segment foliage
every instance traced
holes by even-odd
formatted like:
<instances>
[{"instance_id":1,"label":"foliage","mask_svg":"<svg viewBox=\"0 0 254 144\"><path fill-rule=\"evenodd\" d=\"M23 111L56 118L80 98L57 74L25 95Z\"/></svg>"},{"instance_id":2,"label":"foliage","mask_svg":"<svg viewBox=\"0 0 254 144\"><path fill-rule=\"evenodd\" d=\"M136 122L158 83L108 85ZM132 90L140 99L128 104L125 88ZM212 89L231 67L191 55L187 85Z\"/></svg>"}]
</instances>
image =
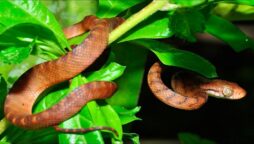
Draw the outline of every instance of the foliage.
<instances>
[{"instance_id":1,"label":"foliage","mask_svg":"<svg viewBox=\"0 0 254 144\"><path fill-rule=\"evenodd\" d=\"M153 39L169 38L175 36L190 42L196 42L196 33L206 33L210 34L226 43L236 51L241 51L247 48L254 48L254 41L246 35L238 28L229 21L212 13L215 6L219 3L226 3L254 5L254 1L238 0L191 0L187 1L177 0L172 0L163 8L153 9L154 13L146 5L160 1L158 0L133 0L128 3L117 0L98 0L100 1L89 0L92 4L82 11L84 5L77 5L73 8L73 0L66 0L65 13L73 12L73 9L78 9L82 16L77 16L78 20L72 21L61 14L62 11L54 11L54 16L40 0L0 0L0 72L1 76L0 83L0 89L1 117L3 117L3 103L8 91L18 77L28 69L33 66L39 63L59 58L67 52L72 44L78 44L84 40L85 35L69 40L66 39L62 30L61 25L68 23L74 23L80 20L86 15L94 14L101 18L105 18L117 16L124 16L131 24L133 15L139 15L141 22L130 27L130 30L119 37L111 46L110 56L103 66L98 71L86 72L73 78L71 84L65 83L59 84L48 92L44 96L34 107L34 112L43 111L56 103L77 87L88 82L97 80L116 81L119 88L113 97L104 101L94 101L90 102L76 115L59 125L64 128L75 128L99 126L108 126L116 129L119 135L118 137L111 132L105 131L101 132L97 131L85 134L60 134L49 128L38 131L33 131L21 129L13 126L0 135L0 143L53 143L57 142L62 143L104 143L105 138L114 143L122 143L124 138L130 139L135 143L139 143L139 135L132 133L128 133L121 127L136 120L141 120L134 115L141 109L137 105L140 90L144 73L144 68L148 51L153 52L163 64L170 66L175 66L194 71L208 77L213 77L217 76L215 67L208 61L204 58L194 53L175 48L171 45ZM202 140L197 136L186 134L180 134L179 137L182 142L191 141L194 143ZM50 6L59 4L63 5L63 2L52 1L43 2ZM59 19L59 23L55 18L55 14ZM160 2L167 2L169 0L161 0ZM141 14L147 14L147 19Z\"/></svg>"},{"instance_id":2,"label":"foliage","mask_svg":"<svg viewBox=\"0 0 254 144\"><path fill-rule=\"evenodd\" d=\"M181 133L178 134L179 141L180 139L181 144L216 144L216 143L210 140L209 140L202 138L199 136L195 134L183 132Z\"/></svg>"}]
</instances>

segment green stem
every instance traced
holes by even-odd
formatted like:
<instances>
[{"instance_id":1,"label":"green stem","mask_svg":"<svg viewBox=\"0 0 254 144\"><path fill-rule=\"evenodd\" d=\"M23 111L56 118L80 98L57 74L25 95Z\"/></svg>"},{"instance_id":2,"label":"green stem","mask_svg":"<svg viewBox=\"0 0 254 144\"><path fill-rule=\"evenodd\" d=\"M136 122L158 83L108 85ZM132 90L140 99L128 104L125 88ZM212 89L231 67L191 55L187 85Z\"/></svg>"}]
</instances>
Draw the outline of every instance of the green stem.
<instances>
[{"instance_id":1,"label":"green stem","mask_svg":"<svg viewBox=\"0 0 254 144\"><path fill-rule=\"evenodd\" d=\"M6 119L7 118L3 118L0 122L0 135L8 128L10 124Z\"/></svg>"},{"instance_id":2,"label":"green stem","mask_svg":"<svg viewBox=\"0 0 254 144\"><path fill-rule=\"evenodd\" d=\"M163 7L168 3L168 0L153 0L150 4L145 7L140 11L133 15L129 18L121 25L111 32L109 36L109 44L113 42L128 31L129 30L141 22L145 19L159 10Z\"/></svg>"}]
</instances>

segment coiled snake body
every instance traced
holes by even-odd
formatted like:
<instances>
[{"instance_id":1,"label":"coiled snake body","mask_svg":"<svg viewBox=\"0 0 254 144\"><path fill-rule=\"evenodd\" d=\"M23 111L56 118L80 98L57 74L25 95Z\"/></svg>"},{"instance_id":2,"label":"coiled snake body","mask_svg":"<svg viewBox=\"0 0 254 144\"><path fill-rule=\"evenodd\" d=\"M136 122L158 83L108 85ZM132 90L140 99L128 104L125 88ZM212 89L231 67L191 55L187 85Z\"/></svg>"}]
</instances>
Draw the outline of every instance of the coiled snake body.
<instances>
[{"instance_id":1,"label":"coiled snake body","mask_svg":"<svg viewBox=\"0 0 254 144\"><path fill-rule=\"evenodd\" d=\"M55 126L74 115L89 101L97 99L104 99L110 97L116 89L116 84L112 82L96 81L98 82L91 82L76 89L58 103L47 110L36 114L32 114L32 108L38 97L44 90L56 84L70 79L83 71L97 59L106 47L109 33L113 29L123 22L123 18L98 19L94 16L90 16L85 18L82 22L78 23L71 27L64 29L67 39L81 34L90 29L90 33L86 39L81 44L77 46L70 52L56 60L40 64L34 67L21 76L13 86L6 98L4 108L5 118L13 124L20 127L28 129L37 129L51 126ZM174 107L187 110L197 109L206 102L208 93L220 97L221 94L227 98L239 99L245 95L245 91L240 87L237 84L224 81L210 81L205 83L199 76L193 86L194 81L189 81L189 84L183 85L189 78L176 75L172 83L175 92L164 85L160 77L161 68L159 63L155 63L151 68L148 75L148 83L152 91L158 99L167 104ZM83 129L62 129L58 127L54 127L59 131L72 133L79 132L84 132L101 129L107 129L115 132L114 129L107 127L102 127Z\"/></svg>"},{"instance_id":2,"label":"coiled snake body","mask_svg":"<svg viewBox=\"0 0 254 144\"><path fill-rule=\"evenodd\" d=\"M56 60L40 64L27 71L13 86L6 98L4 108L5 118L13 124L20 127L28 129L37 129L57 125L75 114L89 101L97 99L104 99L109 97L113 94L117 87L115 83L102 81L98 82L92 82L84 85L76 89L60 102L49 109L36 114L32 114L32 108L37 98L43 91L51 86L70 79L80 73L93 63L97 59L107 46L108 36L111 30L113 29L123 22L123 18L102 19L101 21L94 16L87 17L81 22L64 30L68 38L81 34L90 29L90 33L83 43L77 46L70 52ZM66 131L58 127L57 130ZM71 132L75 130L70 130L67 132Z\"/></svg>"},{"instance_id":3,"label":"coiled snake body","mask_svg":"<svg viewBox=\"0 0 254 144\"><path fill-rule=\"evenodd\" d=\"M163 102L168 105L179 109L188 110L192 110L200 108L207 100L208 96L213 96L218 98L231 99L231 100L236 99L241 99L246 95L246 91L237 84L232 82L217 79L213 80L206 79L202 77L192 73L178 73L173 76L171 81L171 85L174 91L170 89L165 85L161 79L161 75L162 69L161 65L157 62L157 63L153 64L149 71L148 76L148 84L151 90L157 98Z\"/></svg>"}]
</instances>

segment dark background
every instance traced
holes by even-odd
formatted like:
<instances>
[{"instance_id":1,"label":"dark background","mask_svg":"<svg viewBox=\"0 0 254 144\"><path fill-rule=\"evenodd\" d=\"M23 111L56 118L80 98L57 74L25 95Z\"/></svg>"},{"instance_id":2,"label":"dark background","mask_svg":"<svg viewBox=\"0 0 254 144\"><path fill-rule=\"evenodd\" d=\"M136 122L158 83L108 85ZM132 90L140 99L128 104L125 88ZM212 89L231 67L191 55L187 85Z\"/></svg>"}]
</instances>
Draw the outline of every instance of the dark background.
<instances>
[{"instance_id":1,"label":"dark background","mask_svg":"<svg viewBox=\"0 0 254 144\"><path fill-rule=\"evenodd\" d=\"M248 93L246 97L240 100L234 101L218 99L209 96L208 102L198 110L194 111L186 111L175 109L164 104L155 98L149 89L146 80L146 75L149 68L158 59L150 52L146 65L146 69L141 94L138 105L142 106L141 110L137 115L144 120L134 123L132 131L138 133L142 139L177 139L177 134L180 132L188 132L196 134L200 136L220 143L241 144L247 144L254 143L254 99L253 95L254 77L254 61L253 59L254 53L253 49L247 49L241 52L237 53L227 45L211 37L206 37L199 35L199 40L195 43L191 43L174 38L162 40L165 42L173 43L176 47L194 52L209 60L216 67L219 78L236 82L244 88L245 88ZM237 25L253 38L254 36L254 31L253 22L238 22ZM175 68L168 68L163 76L164 82L169 83L171 74L178 70Z\"/></svg>"}]
</instances>

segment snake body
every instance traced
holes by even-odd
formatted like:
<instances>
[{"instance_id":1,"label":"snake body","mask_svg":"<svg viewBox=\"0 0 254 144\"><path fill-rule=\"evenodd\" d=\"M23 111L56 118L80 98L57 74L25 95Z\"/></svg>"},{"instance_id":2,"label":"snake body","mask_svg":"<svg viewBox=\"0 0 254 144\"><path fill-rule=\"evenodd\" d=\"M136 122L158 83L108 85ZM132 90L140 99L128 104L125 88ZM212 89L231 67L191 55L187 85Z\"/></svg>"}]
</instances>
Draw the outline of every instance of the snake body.
<instances>
[{"instance_id":1,"label":"snake body","mask_svg":"<svg viewBox=\"0 0 254 144\"><path fill-rule=\"evenodd\" d=\"M104 19L98 19L94 16L87 17L81 22L72 27L65 29L65 33L68 38L81 34L90 29L90 33L83 42L65 55L56 60L43 63L36 66L29 70L17 80L7 96L4 106L5 117L14 125L27 129L37 129L57 125L75 114L89 101L97 99L104 99L109 97L113 94L117 87L115 83L100 81L88 83L76 89L63 99L57 104L46 110L32 115L32 109L39 95L48 88L54 85L72 78L83 71L95 61L99 57L106 47L109 33L124 20L120 18Z\"/></svg>"},{"instance_id":2,"label":"snake body","mask_svg":"<svg viewBox=\"0 0 254 144\"><path fill-rule=\"evenodd\" d=\"M209 96L213 96L218 98L231 99L241 99L246 95L246 91L237 84L232 82L217 79L211 80L200 76L193 73L185 73L181 72L176 74L172 77L171 84L173 90L167 87L163 82L161 78L162 67L160 63L156 62L157 63L153 64L149 71L147 80L149 86L151 90L157 98L163 102L168 105L179 109L188 110L194 110L200 108L207 100Z\"/></svg>"},{"instance_id":3,"label":"snake body","mask_svg":"<svg viewBox=\"0 0 254 144\"><path fill-rule=\"evenodd\" d=\"M74 115L88 102L92 100L109 98L113 94L117 87L115 83L102 81L91 82L77 88L57 104L46 110L32 115L32 109L39 95L48 88L54 85L72 78L83 71L88 67L99 57L106 47L109 33L116 27L123 22L123 18L99 19L94 16L88 16L81 22L63 30L68 39L81 34L90 29L90 33L84 41L70 52L56 60L43 63L36 66L29 70L19 78L10 91L6 98L4 109L5 117L14 125L27 129L37 129L51 126L55 126ZM246 93L241 87L234 83L220 80L209 80L196 76L185 74L179 74L174 76L172 82L172 86L175 92L166 86L161 79L161 73L162 69L159 63L155 63L148 72L148 82L149 86L156 97L166 104L180 109L191 110L196 109L203 105L207 100L208 95L210 95L230 99L238 99L243 97ZM59 131L72 133L79 132L84 132L102 129L106 129L114 131L113 129L106 127L82 129L78 131L74 129L64 129L57 127L54 128Z\"/></svg>"}]
</instances>

